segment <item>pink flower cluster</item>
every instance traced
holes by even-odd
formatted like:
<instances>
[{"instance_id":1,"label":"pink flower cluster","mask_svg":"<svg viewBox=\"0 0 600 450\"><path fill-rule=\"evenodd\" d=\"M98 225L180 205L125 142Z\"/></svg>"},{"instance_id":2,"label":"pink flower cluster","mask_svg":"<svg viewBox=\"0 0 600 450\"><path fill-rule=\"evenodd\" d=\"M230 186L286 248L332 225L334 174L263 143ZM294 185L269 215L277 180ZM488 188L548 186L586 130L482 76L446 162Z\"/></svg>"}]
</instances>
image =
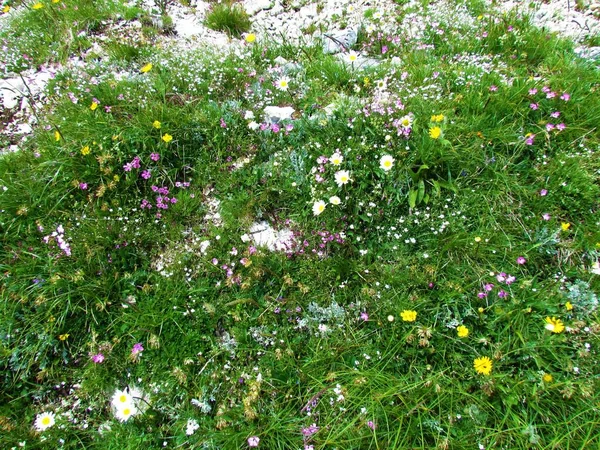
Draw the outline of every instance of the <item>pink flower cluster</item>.
<instances>
[{"instance_id":1,"label":"pink flower cluster","mask_svg":"<svg viewBox=\"0 0 600 450\"><path fill-rule=\"evenodd\" d=\"M52 241L56 242L58 246L66 256L71 256L71 249L69 245L64 238L64 229L62 225L59 225L56 230L49 235L43 237L43 242L48 244Z\"/></svg>"}]
</instances>

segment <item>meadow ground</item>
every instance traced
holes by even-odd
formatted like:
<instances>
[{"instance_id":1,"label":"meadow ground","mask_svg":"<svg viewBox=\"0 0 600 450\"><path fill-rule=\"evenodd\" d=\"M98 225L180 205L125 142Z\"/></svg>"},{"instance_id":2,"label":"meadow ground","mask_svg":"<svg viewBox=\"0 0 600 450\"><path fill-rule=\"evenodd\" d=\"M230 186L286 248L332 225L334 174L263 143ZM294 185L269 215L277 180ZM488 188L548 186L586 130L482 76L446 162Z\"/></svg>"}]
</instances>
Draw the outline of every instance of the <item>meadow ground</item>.
<instances>
[{"instance_id":1,"label":"meadow ground","mask_svg":"<svg viewBox=\"0 0 600 450\"><path fill-rule=\"evenodd\" d=\"M79 449L197 448L202 449L600 449L600 398L598 294L600 274L599 180L600 62L576 56L573 42L533 26L526 14L499 12L494 5L478 0L451 2L390 2L387 9L363 8L356 44L327 55L312 26L300 42L269 38L236 6L220 7L206 24L230 34L228 47L178 46L167 3L158 1L156 11L115 0L44 0L3 2L0 67L12 76L42 67L59 67L40 99L30 98L34 132L22 139L2 134L0 146L20 149L0 156L0 294L0 448ZM349 6L338 14L343 26Z\"/></svg>"}]
</instances>

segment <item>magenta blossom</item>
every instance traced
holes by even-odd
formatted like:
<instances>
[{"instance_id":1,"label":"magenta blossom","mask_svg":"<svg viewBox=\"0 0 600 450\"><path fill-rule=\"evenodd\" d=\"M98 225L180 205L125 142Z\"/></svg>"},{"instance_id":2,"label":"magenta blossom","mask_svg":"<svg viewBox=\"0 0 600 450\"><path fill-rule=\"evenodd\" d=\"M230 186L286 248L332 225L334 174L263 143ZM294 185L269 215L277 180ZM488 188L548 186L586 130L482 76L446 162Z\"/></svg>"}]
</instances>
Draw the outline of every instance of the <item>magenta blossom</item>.
<instances>
[{"instance_id":1,"label":"magenta blossom","mask_svg":"<svg viewBox=\"0 0 600 450\"><path fill-rule=\"evenodd\" d=\"M156 162L157 161L160 159L160 155L157 153L152 153L151 152L150 157L151 160Z\"/></svg>"},{"instance_id":2,"label":"magenta blossom","mask_svg":"<svg viewBox=\"0 0 600 450\"><path fill-rule=\"evenodd\" d=\"M546 196L548 192L546 189L541 189L539 195L542 196Z\"/></svg>"},{"instance_id":3,"label":"magenta blossom","mask_svg":"<svg viewBox=\"0 0 600 450\"><path fill-rule=\"evenodd\" d=\"M526 263L526 260L523 256L519 256L516 261L518 263L516 264L522 265Z\"/></svg>"},{"instance_id":4,"label":"magenta blossom","mask_svg":"<svg viewBox=\"0 0 600 450\"><path fill-rule=\"evenodd\" d=\"M105 356L101 353L99 353L92 356L91 359L94 363L99 364L103 362L105 358Z\"/></svg>"},{"instance_id":5,"label":"magenta blossom","mask_svg":"<svg viewBox=\"0 0 600 450\"><path fill-rule=\"evenodd\" d=\"M135 343L132 349L132 355L136 355L141 352L144 351L144 347L143 347L142 343Z\"/></svg>"}]
</instances>

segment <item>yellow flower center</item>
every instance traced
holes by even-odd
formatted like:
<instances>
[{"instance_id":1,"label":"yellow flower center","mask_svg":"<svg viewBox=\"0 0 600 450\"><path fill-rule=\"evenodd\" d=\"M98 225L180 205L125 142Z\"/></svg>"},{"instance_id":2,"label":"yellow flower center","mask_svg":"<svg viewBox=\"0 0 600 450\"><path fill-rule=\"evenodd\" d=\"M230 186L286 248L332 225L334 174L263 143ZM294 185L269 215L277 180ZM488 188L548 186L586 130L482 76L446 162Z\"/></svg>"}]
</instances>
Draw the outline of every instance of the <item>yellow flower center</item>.
<instances>
[{"instance_id":1,"label":"yellow flower center","mask_svg":"<svg viewBox=\"0 0 600 450\"><path fill-rule=\"evenodd\" d=\"M50 424L51 420L50 421L50 417L47 416L42 418L41 423L46 426Z\"/></svg>"},{"instance_id":2,"label":"yellow flower center","mask_svg":"<svg viewBox=\"0 0 600 450\"><path fill-rule=\"evenodd\" d=\"M121 395L119 398L119 400L121 403L125 403L127 401L127 397L125 395Z\"/></svg>"}]
</instances>

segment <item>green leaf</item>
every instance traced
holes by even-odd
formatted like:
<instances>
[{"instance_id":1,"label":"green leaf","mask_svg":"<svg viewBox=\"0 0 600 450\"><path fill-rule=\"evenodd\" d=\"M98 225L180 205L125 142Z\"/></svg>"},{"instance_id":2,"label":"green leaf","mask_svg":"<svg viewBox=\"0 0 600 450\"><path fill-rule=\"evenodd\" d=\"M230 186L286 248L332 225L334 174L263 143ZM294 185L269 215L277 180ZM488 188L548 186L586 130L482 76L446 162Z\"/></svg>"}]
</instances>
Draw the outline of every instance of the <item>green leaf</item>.
<instances>
[{"instance_id":1,"label":"green leaf","mask_svg":"<svg viewBox=\"0 0 600 450\"><path fill-rule=\"evenodd\" d=\"M419 204L421 203L425 194L425 185L424 180L420 180L418 186L418 193L416 203Z\"/></svg>"},{"instance_id":2,"label":"green leaf","mask_svg":"<svg viewBox=\"0 0 600 450\"><path fill-rule=\"evenodd\" d=\"M409 206L410 208L414 208L416 206L416 202L418 193L417 190L412 189L409 194Z\"/></svg>"}]
</instances>

